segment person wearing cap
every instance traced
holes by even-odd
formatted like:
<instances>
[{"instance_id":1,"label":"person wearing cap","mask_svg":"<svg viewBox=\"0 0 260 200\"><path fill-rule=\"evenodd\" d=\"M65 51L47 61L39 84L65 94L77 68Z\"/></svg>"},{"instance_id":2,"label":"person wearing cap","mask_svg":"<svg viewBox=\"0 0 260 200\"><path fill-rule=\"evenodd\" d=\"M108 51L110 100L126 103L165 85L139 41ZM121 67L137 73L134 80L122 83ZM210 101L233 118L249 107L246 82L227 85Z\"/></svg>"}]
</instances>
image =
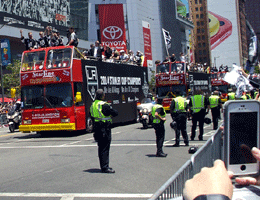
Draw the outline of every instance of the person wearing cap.
<instances>
[{"instance_id":1,"label":"person wearing cap","mask_svg":"<svg viewBox=\"0 0 260 200\"><path fill-rule=\"evenodd\" d=\"M163 151L163 146L165 135L165 128L164 124L166 120L166 113L162 105L161 106L162 101L159 102L157 97L156 99L155 97L155 103L156 103L152 108L153 126L153 127L155 130L156 140L156 144L157 150L156 157L167 157L167 153L166 155Z\"/></svg>"},{"instance_id":2,"label":"person wearing cap","mask_svg":"<svg viewBox=\"0 0 260 200\"><path fill-rule=\"evenodd\" d=\"M129 50L129 58L128 62L131 64L134 64L135 62L135 57L132 50Z\"/></svg>"},{"instance_id":3,"label":"person wearing cap","mask_svg":"<svg viewBox=\"0 0 260 200\"><path fill-rule=\"evenodd\" d=\"M205 116L208 112L210 108L208 100L203 94L203 91L199 90L195 90L194 93L193 97L192 95L189 104L189 112L191 113L192 119L192 127L191 140L194 140L196 133L197 123L199 120L199 127L200 133L198 138L199 140L203 140L204 126L204 122Z\"/></svg>"},{"instance_id":4,"label":"person wearing cap","mask_svg":"<svg viewBox=\"0 0 260 200\"><path fill-rule=\"evenodd\" d=\"M210 107L212 116L213 125L213 129L216 130L217 130L218 126L218 120L220 117L220 109L222 109L222 105L221 100L219 96L219 92L218 91L214 91L212 95L209 98Z\"/></svg>"},{"instance_id":5,"label":"person wearing cap","mask_svg":"<svg viewBox=\"0 0 260 200\"><path fill-rule=\"evenodd\" d=\"M120 53L119 60L123 63L127 62L129 60L129 56L126 54L124 50L120 50Z\"/></svg>"},{"instance_id":6,"label":"person wearing cap","mask_svg":"<svg viewBox=\"0 0 260 200\"><path fill-rule=\"evenodd\" d=\"M187 113L188 107L187 103L186 98L179 96L179 94L178 93L177 97L172 100L170 108L170 111L173 122L174 120L177 124L177 126L175 132L176 134L174 147L179 147L180 139L180 131L184 140L185 146L189 146L189 142L187 132Z\"/></svg>"},{"instance_id":7,"label":"person wearing cap","mask_svg":"<svg viewBox=\"0 0 260 200\"><path fill-rule=\"evenodd\" d=\"M116 171L109 167L109 153L112 136L111 138L111 131L112 117L118 116L118 112L114 109L113 109L111 105L104 101L105 95L104 91L102 89L98 89L96 92L96 97L90 108L90 114L94 121L94 138L97 142L98 146L98 153L101 170L102 173L116 173L114 172Z\"/></svg>"}]
</instances>

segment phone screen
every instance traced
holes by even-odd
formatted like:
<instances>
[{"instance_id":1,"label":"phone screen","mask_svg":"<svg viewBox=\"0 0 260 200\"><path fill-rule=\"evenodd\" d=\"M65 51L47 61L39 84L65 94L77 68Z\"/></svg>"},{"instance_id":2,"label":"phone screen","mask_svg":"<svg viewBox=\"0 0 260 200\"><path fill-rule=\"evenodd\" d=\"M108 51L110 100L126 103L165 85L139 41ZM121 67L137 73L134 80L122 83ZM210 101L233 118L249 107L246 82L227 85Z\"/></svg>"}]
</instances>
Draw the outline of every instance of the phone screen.
<instances>
[{"instance_id":1,"label":"phone screen","mask_svg":"<svg viewBox=\"0 0 260 200\"><path fill-rule=\"evenodd\" d=\"M230 113L230 145L229 143L230 150L229 155L230 153L230 164L237 164L256 163L257 161L250 152L253 147L257 147L257 112L243 113L239 112L241 113Z\"/></svg>"}]
</instances>

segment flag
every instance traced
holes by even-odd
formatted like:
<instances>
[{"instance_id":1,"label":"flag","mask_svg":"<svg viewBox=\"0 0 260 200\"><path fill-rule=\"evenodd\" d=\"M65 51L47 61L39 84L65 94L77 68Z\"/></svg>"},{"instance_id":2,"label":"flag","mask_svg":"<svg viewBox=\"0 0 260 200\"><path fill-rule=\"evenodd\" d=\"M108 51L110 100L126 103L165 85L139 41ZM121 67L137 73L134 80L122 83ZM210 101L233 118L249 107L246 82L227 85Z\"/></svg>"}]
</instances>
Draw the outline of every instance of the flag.
<instances>
[{"instance_id":1,"label":"flag","mask_svg":"<svg viewBox=\"0 0 260 200\"><path fill-rule=\"evenodd\" d=\"M246 23L251 35L250 37L250 41L248 55L248 59L246 64L246 68L249 72L251 74L255 73L254 72L254 68L258 63L258 40L256 35L252 27L248 21L247 19L246 22Z\"/></svg>"},{"instance_id":2,"label":"flag","mask_svg":"<svg viewBox=\"0 0 260 200\"><path fill-rule=\"evenodd\" d=\"M236 97L239 98L244 94L242 93L248 91L253 90L253 86L250 84L248 79L241 74L243 73L239 71L240 67L233 65L233 70L232 68L231 72L227 72L224 78L224 81L228 82L230 84L235 85L237 89L236 92Z\"/></svg>"},{"instance_id":3,"label":"flag","mask_svg":"<svg viewBox=\"0 0 260 200\"><path fill-rule=\"evenodd\" d=\"M169 32L162 28L164 38L166 47L168 50L171 46L171 37L169 33Z\"/></svg>"}]
</instances>

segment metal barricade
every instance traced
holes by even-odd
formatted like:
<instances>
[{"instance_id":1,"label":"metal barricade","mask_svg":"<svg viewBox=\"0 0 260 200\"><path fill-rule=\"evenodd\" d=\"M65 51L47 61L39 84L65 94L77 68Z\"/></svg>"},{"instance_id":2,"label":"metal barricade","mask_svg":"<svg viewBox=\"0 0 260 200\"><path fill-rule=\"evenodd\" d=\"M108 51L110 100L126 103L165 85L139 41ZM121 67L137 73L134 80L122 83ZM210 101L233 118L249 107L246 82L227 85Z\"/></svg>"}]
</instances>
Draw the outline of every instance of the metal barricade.
<instances>
[{"instance_id":1,"label":"metal barricade","mask_svg":"<svg viewBox=\"0 0 260 200\"><path fill-rule=\"evenodd\" d=\"M200 172L201 168L206 167L212 167L215 160L217 159L221 159L222 155L222 132L219 128L215 133L195 154L191 156L191 159L186 162L164 185L148 200L164 200L182 196L184 185L187 180L192 178L196 173Z\"/></svg>"}]
</instances>

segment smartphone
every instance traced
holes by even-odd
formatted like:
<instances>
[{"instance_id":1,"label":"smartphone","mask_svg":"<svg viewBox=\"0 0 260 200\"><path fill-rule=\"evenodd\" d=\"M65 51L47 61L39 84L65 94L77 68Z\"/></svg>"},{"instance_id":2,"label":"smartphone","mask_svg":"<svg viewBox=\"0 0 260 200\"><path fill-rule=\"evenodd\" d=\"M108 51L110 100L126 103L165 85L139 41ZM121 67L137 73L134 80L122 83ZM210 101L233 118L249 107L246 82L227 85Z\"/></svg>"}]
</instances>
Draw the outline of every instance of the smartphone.
<instances>
[{"instance_id":1,"label":"smartphone","mask_svg":"<svg viewBox=\"0 0 260 200\"><path fill-rule=\"evenodd\" d=\"M227 170L233 172L235 176L248 175L257 175L259 171L259 163L253 156L251 152L251 148L255 147L259 148L259 134L260 132L259 127L259 123L260 103L255 100L232 100L224 103L224 160Z\"/></svg>"}]
</instances>

